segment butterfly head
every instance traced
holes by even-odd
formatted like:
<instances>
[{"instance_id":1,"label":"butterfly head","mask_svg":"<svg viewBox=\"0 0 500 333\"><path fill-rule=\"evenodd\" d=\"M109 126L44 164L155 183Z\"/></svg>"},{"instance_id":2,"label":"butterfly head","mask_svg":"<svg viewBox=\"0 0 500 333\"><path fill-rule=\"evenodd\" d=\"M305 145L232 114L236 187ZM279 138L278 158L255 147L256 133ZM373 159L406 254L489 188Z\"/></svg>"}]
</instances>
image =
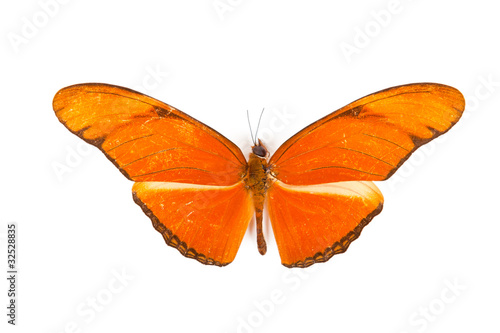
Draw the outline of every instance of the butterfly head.
<instances>
[{"instance_id":1,"label":"butterfly head","mask_svg":"<svg viewBox=\"0 0 500 333\"><path fill-rule=\"evenodd\" d=\"M260 139L258 139L258 143L257 143L253 146L252 147L252 153L261 158L265 158L268 157L269 153L267 149L262 143Z\"/></svg>"}]
</instances>

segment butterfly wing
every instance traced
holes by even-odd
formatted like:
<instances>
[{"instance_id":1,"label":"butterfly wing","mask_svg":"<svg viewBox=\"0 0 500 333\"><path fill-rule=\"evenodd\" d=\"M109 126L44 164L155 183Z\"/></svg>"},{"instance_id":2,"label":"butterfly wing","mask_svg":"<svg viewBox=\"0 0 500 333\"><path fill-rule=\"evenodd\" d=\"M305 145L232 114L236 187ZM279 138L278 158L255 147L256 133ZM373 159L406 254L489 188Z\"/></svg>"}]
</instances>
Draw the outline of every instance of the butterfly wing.
<instances>
[{"instance_id":1,"label":"butterfly wing","mask_svg":"<svg viewBox=\"0 0 500 333\"><path fill-rule=\"evenodd\" d=\"M246 170L246 161L240 149L219 133L184 113L167 104L126 88L102 84L79 84L62 89L54 96L53 107L57 117L69 130L87 142L99 148L120 170L127 178L136 181L152 181L181 182L208 185L232 185L240 181Z\"/></svg>"},{"instance_id":2,"label":"butterfly wing","mask_svg":"<svg viewBox=\"0 0 500 333\"><path fill-rule=\"evenodd\" d=\"M268 191L268 206L271 222L283 264L290 267L305 267L317 262L325 261L335 254L344 252L352 241L358 237L362 229L382 208L383 196L371 181L388 179L417 148L449 130L461 118L465 105L464 98L458 90L448 86L424 83L407 85L390 88L362 98L321 119L305 128L283 144L270 159L270 173L276 180Z\"/></svg>"},{"instance_id":3,"label":"butterfly wing","mask_svg":"<svg viewBox=\"0 0 500 333\"><path fill-rule=\"evenodd\" d=\"M133 189L134 200L152 220L154 228L162 234L167 244L178 249L180 253L187 257L195 259L204 264L222 266L226 265L233 261L253 213L253 205L250 197L242 182L229 186L217 186L159 182L140 182L134 184Z\"/></svg>"},{"instance_id":4,"label":"butterfly wing","mask_svg":"<svg viewBox=\"0 0 500 333\"><path fill-rule=\"evenodd\" d=\"M253 206L249 192L245 189L242 179L247 169L247 163L240 149L219 133L169 105L129 89L103 84L81 84L62 89L54 97L53 106L57 117L69 130L87 142L96 146L114 163L127 178L137 182L133 185L133 196L135 201L151 219L156 230L162 234L167 244L176 248L186 257L193 258L205 264L222 266L231 262L235 256L252 215Z\"/></svg>"},{"instance_id":5,"label":"butterfly wing","mask_svg":"<svg viewBox=\"0 0 500 333\"><path fill-rule=\"evenodd\" d=\"M315 263L328 261L333 255L346 251L351 242L359 236L363 228L382 210L383 196L377 187L370 181L355 181L302 186L288 185L277 180L269 189L267 207L281 258L282 264L288 267L307 267Z\"/></svg>"},{"instance_id":6,"label":"butterfly wing","mask_svg":"<svg viewBox=\"0 0 500 333\"><path fill-rule=\"evenodd\" d=\"M460 118L465 106L464 98L458 90L445 85L424 83L406 85L390 88L362 98L332 113L303 129L284 143L270 159L271 173L278 179L287 184L305 185L357 180L369 180L374 181L388 179L417 148L449 130Z\"/></svg>"}]
</instances>

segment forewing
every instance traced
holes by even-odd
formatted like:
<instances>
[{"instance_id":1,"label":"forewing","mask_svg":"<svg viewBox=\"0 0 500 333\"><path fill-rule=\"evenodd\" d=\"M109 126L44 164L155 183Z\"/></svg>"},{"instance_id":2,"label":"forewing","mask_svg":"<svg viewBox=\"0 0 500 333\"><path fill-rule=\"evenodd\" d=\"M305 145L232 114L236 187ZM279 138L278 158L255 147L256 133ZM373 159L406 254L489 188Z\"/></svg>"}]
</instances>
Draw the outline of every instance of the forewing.
<instances>
[{"instance_id":1,"label":"forewing","mask_svg":"<svg viewBox=\"0 0 500 333\"><path fill-rule=\"evenodd\" d=\"M209 127L171 106L145 95L125 88L103 84L79 84L62 89L54 96L53 107L57 117L69 130L89 143L98 147L120 170L128 178L135 181L154 181L177 182L211 185L230 185L240 181L246 169L246 161L240 149L225 137Z\"/></svg>"},{"instance_id":2,"label":"forewing","mask_svg":"<svg viewBox=\"0 0 500 333\"><path fill-rule=\"evenodd\" d=\"M383 202L383 196L376 186L371 181L355 181L303 186L287 185L279 181L275 181L269 190L267 204L274 235L278 246L282 264L288 267L307 267L318 262L326 262L334 255L346 251L351 242L359 236L363 228L382 210Z\"/></svg>"},{"instance_id":3,"label":"forewing","mask_svg":"<svg viewBox=\"0 0 500 333\"><path fill-rule=\"evenodd\" d=\"M464 98L459 91L451 87L439 84L424 83L399 86L387 89L362 98L334 112L303 129L283 144L270 159L272 175L286 184L303 185L355 180L384 180L391 176L417 148L449 130L460 118L465 106Z\"/></svg>"},{"instance_id":4,"label":"forewing","mask_svg":"<svg viewBox=\"0 0 500 333\"><path fill-rule=\"evenodd\" d=\"M195 259L204 264L222 266L229 264L234 259L253 213L253 204L249 193L241 182L231 186L213 186L158 182L140 182L133 185L133 199L151 219L155 229L162 234L167 244L179 250L184 256Z\"/></svg>"}]
</instances>

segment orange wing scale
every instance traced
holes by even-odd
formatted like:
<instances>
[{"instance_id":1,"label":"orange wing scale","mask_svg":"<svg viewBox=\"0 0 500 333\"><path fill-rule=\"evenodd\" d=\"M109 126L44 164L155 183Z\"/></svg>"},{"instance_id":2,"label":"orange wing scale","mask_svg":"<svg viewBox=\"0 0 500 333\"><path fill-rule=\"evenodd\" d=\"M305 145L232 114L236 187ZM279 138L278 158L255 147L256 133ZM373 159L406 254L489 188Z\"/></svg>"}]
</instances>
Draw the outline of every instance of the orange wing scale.
<instances>
[{"instance_id":1,"label":"orange wing scale","mask_svg":"<svg viewBox=\"0 0 500 333\"><path fill-rule=\"evenodd\" d=\"M317 121L296 134L284 143L271 158L270 162L272 173L280 180L288 184L305 185L354 180L384 180L391 176L417 148L449 130L460 118L465 106L464 98L458 90L448 86L436 84L412 84L387 89L360 99Z\"/></svg>"},{"instance_id":2,"label":"orange wing scale","mask_svg":"<svg viewBox=\"0 0 500 333\"><path fill-rule=\"evenodd\" d=\"M304 186L292 186L276 181L268 192L268 207L270 219L282 262L287 267L307 267L315 263L328 261L333 255L346 251L351 242L359 236L363 228L382 210L383 202L383 196L377 187L371 181L356 181Z\"/></svg>"},{"instance_id":3,"label":"orange wing scale","mask_svg":"<svg viewBox=\"0 0 500 333\"><path fill-rule=\"evenodd\" d=\"M53 106L58 118L69 130L83 139L101 149L104 153L120 170L128 178L135 181L152 181L183 182L208 185L231 185L239 182L246 169L246 160L238 147L217 132L180 111L160 101L125 88L101 84L85 84L67 87L59 91L54 98Z\"/></svg>"}]
</instances>

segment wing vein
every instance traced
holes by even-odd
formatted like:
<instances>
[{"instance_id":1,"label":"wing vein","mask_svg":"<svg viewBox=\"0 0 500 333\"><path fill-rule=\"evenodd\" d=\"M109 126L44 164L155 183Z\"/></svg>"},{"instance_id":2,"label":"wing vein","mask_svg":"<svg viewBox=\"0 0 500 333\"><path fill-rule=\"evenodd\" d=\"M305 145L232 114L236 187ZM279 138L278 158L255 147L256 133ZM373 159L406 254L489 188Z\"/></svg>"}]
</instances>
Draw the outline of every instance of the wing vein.
<instances>
[{"instance_id":1,"label":"wing vein","mask_svg":"<svg viewBox=\"0 0 500 333\"><path fill-rule=\"evenodd\" d=\"M182 148L168 148L170 149L165 149L157 151L158 152L151 153L147 155L141 157L128 163L121 166L123 168L128 166L139 161L151 156L162 153L167 151L180 149Z\"/></svg>"},{"instance_id":2,"label":"wing vein","mask_svg":"<svg viewBox=\"0 0 500 333\"><path fill-rule=\"evenodd\" d=\"M128 140L117 145L112 148L108 149L107 152L109 152L125 144L138 140L149 137L156 135L154 134L150 134L146 135L129 140Z\"/></svg>"},{"instance_id":3,"label":"wing vein","mask_svg":"<svg viewBox=\"0 0 500 333\"><path fill-rule=\"evenodd\" d=\"M346 169L356 171L362 173L368 174L370 175L384 177L383 175L372 173L365 171L353 168L346 167L342 166L326 166L322 167L314 168L304 171L303 173L305 173L313 171L322 169L335 168Z\"/></svg>"},{"instance_id":4,"label":"wing vein","mask_svg":"<svg viewBox=\"0 0 500 333\"><path fill-rule=\"evenodd\" d=\"M141 177L153 174L161 173L162 172L174 170L179 169L191 169L209 173L207 172L210 172L206 170L193 167L173 167L175 168L171 168L159 170L143 174L141 174L135 175L130 177L132 178L137 177Z\"/></svg>"},{"instance_id":5,"label":"wing vein","mask_svg":"<svg viewBox=\"0 0 500 333\"><path fill-rule=\"evenodd\" d=\"M388 139L384 138L374 135L366 133L361 133L364 135L378 139L388 142L408 152L410 152L411 151L407 149Z\"/></svg>"}]
</instances>

